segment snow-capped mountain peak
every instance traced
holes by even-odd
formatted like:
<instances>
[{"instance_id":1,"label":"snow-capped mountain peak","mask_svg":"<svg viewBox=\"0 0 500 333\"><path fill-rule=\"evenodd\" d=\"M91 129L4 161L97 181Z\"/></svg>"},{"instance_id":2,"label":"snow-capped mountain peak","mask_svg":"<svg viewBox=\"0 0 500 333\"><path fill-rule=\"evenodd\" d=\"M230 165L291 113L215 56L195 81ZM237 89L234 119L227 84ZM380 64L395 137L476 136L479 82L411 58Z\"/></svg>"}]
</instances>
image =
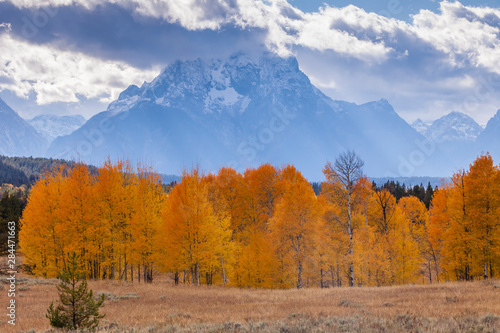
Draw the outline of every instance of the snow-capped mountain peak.
<instances>
[{"instance_id":1,"label":"snow-capped mountain peak","mask_svg":"<svg viewBox=\"0 0 500 333\"><path fill-rule=\"evenodd\" d=\"M238 54L223 59L176 61L166 67L155 79L140 86L130 86L104 111L91 118L82 128L68 136L57 138L49 149L49 155L66 158L77 156L98 164L111 155L140 160L151 160L159 171L165 173L180 173L184 167L197 163L207 170L216 171L220 166L229 165L240 170L269 161L277 166L292 163L310 179L322 179L321 169L327 161L333 161L340 151L355 149L366 161L368 174L383 175L398 172L398 154L392 154L392 149L408 156L414 149L414 142L424 139L399 117L386 99L360 105L331 99L311 84L309 78L301 71L295 57L283 58L270 54L254 57ZM108 132L99 131L99 125L105 121L114 129ZM88 133L99 133L98 139L88 137ZM418 172L426 173L423 166ZM92 147L83 151L81 147Z\"/></svg>"},{"instance_id":2,"label":"snow-capped mountain peak","mask_svg":"<svg viewBox=\"0 0 500 333\"><path fill-rule=\"evenodd\" d=\"M450 141L461 142L474 142L483 129L476 121L466 114L454 111L436 120L425 130L425 134L428 138L437 142L446 142Z\"/></svg>"},{"instance_id":3,"label":"snow-capped mountain peak","mask_svg":"<svg viewBox=\"0 0 500 333\"><path fill-rule=\"evenodd\" d=\"M417 119L412 123L412 127L418 132L424 135L425 135L426 132L430 125L426 123L424 123L421 119Z\"/></svg>"},{"instance_id":4,"label":"snow-capped mountain peak","mask_svg":"<svg viewBox=\"0 0 500 333\"><path fill-rule=\"evenodd\" d=\"M45 137L49 143L53 141L56 137L70 134L71 133L82 126L86 121L84 117L80 115L63 116L49 115L39 115L27 121L30 125L34 127L37 131Z\"/></svg>"}]
</instances>

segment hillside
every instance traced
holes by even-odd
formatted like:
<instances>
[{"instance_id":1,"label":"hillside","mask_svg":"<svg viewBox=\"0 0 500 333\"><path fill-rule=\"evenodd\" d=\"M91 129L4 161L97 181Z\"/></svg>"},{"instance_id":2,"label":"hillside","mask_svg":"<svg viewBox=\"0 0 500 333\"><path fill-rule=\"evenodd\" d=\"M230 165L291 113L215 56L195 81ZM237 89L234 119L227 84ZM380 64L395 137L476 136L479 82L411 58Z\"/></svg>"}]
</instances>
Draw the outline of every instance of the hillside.
<instances>
[{"instance_id":1,"label":"hillside","mask_svg":"<svg viewBox=\"0 0 500 333\"><path fill-rule=\"evenodd\" d=\"M74 166L75 162L60 159L44 158L22 157L9 157L0 155L0 184L5 184L3 183L11 184L15 186L27 185L31 185L43 174L58 165L65 164L69 166ZM91 167L92 171L96 168Z\"/></svg>"}]
</instances>

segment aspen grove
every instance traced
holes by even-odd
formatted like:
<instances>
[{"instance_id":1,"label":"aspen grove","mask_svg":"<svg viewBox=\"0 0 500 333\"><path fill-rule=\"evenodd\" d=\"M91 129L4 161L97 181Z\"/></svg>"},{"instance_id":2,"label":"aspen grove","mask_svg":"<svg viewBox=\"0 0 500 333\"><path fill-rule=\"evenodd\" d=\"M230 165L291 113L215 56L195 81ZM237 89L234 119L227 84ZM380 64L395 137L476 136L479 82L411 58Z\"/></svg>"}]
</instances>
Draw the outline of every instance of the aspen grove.
<instances>
[{"instance_id":1,"label":"aspen grove","mask_svg":"<svg viewBox=\"0 0 500 333\"><path fill-rule=\"evenodd\" d=\"M417 197L409 196L397 199L386 189L377 189L360 171L343 178L338 164L327 164L324 169L326 181L321 184L321 194L315 194L312 186L293 165L277 168L267 163L240 173L229 167L221 168L217 174L205 174L197 168L183 172L181 182L166 191L161 183L160 176L150 168L132 168L128 162L107 162L93 174L81 162L70 168L60 167L47 174L33 186L21 222L20 243L25 265L34 276L49 278L55 277L66 264L70 253L78 253L80 267L90 279L108 279L151 282L158 273L168 274L176 284L211 284L241 287L274 288L350 286L375 286L493 278L500 274L500 172L489 154L478 157L470 167L454 174L451 181L435 191L429 209ZM357 168L363 167L360 160L353 159ZM347 153L340 157L354 158Z\"/></svg>"}]
</instances>

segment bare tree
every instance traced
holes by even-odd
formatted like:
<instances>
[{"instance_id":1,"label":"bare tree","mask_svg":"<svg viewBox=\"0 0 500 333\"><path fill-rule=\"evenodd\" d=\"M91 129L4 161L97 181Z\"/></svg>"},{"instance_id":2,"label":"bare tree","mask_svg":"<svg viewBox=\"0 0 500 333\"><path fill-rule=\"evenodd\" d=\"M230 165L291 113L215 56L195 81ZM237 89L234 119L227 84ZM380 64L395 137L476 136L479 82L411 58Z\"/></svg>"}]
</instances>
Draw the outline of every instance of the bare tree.
<instances>
[{"instance_id":1,"label":"bare tree","mask_svg":"<svg viewBox=\"0 0 500 333\"><path fill-rule=\"evenodd\" d=\"M352 201L353 195L356 190L355 184L363 177L363 170L364 162L356 155L354 151L349 151L340 154L333 165L329 161L323 171L326 177L327 181L340 191L347 204L347 220L343 228L348 234L349 238L349 250L348 254L350 259L349 264L349 285L354 287L355 283L354 266L352 257L353 251L353 236L352 213Z\"/></svg>"}]
</instances>

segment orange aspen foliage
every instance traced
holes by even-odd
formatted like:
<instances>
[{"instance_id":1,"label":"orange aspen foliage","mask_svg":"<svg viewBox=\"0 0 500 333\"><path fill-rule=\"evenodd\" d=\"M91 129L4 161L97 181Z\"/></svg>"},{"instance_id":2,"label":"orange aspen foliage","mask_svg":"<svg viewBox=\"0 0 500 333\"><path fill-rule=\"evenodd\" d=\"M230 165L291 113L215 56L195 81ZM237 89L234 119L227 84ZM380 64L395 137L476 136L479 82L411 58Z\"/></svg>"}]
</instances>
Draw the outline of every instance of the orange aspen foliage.
<instances>
[{"instance_id":1,"label":"orange aspen foliage","mask_svg":"<svg viewBox=\"0 0 500 333\"><path fill-rule=\"evenodd\" d=\"M497 250L499 240L498 231L500 225L498 215L500 205L499 200L499 168L493 165L493 161L490 155L486 154L478 157L467 171L458 172L452 176L452 181L446 189L437 192L433 199L430 211L429 234L430 242L438 254L440 271L444 279L451 280L471 280L477 278L487 279L493 277L496 269L499 265L499 258Z\"/></svg>"},{"instance_id":2,"label":"orange aspen foliage","mask_svg":"<svg viewBox=\"0 0 500 333\"><path fill-rule=\"evenodd\" d=\"M499 206L498 189L499 185L498 180L499 169L493 165L493 158L488 154L478 157L470 167L465 183L467 192L466 201L471 222L472 233L474 234L474 240L476 245L473 249L473 254L476 263L473 275L481 276L485 279L491 278L493 270L492 268L497 260L493 249L499 240L495 231L499 229L500 225L500 219L498 215L500 204Z\"/></svg>"},{"instance_id":3,"label":"orange aspen foliage","mask_svg":"<svg viewBox=\"0 0 500 333\"><path fill-rule=\"evenodd\" d=\"M425 281L426 277L431 284L432 282L432 264L434 257L433 249L429 241L429 235L428 224L429 214L424 203L414 196L410 196L408 197L404 197L399 200L398 205L404 216L408 224L410 233L416 242L423 262L421 269Z\"/></svg>"},{"instance_id":4,"label":"orange aspen foliage","mask_svg":"<svg viewBox=\"0 0 500 333\"><path fill-rule=\"evenodd\" d=\"M356 274L358 281L358 285L365 286L380 286L388 284L390 277L390 271L388 254L385 245L385 240L381 241L381 237L377 232L374 227L366 226L362 226L356 235L354 245L354 259Z\"/></svg>"},{"instance_id":5,"label":"orange aspen foliage","mask_svg":"<svg viewBox=\"0 0 500 333\"><path fill-rule=\"evenodd\" d=\"M25 257L24 263L29 266L33 267L33 274L40 277L51 278L56 277L59 271L64 265L66 241L65 233L67 227L61 222L58 210L61 205L61 191L65 184L65 179L63 176L63 166L50 173L46 173L43 179L40 180L32 187L27 206L23 212L23 216L20 222L21 230L19 237L20 247Z\"/></svg>"},{"instance_id":6,"label":"orange aspen foliage","mask_svg":"<svg viewBox=\"0 0 500 333\"><path fill-rule=\"evenodd\" d=\"M270 164L264 164L256 169L247 169L244 174L245 181L248 187L250 199L249 212L248 216L249 220L249 224L251 224L256 228L263 231L267 231L267 222L273 215L276 199L279 195L279 190L276 185L278 180L278 170Z\"/></svg>"},{"instance_id":7,"label":"orange aspen foliage","mask_svg":"<svg viewBox=\"0 0 500 333\"><path fill-rule=\"evenodd\" d=\"M99 250L99 241L96 204L96 197L93 188L95 182L94 177L90 175L86 166L82 164L77 164L74 168L70 170L67 180L61 191L61 199L58 213L61 224L65 226L66 230L62 234L65 239L66 248L64 249L66 254L76 252L79 256L81 269L85 271L88 276L94 276L94 261L98 260Z\"/></svg>"},{"instance_id":8,"label":"orange aspen foliage","mask_svg":"<svg viewBox=\"0 0 500 333\"><path fill-rule=\"evenodd\" d=\"M228 218L220 218L214 210L209 198L208 185L198 169L194 169L189 174L186 170L183 174L181 183L173 188L167 201L162 214L163 221L162 232L163 241L167 250L166 266L168 270L173 272L186 271L190 275L192 284L200 285L202 277L205 273L205 280L207 284L211 283L210 276L214 271L222 272L222 262L219 263L219 259L226 256L224 243L228 242L231 237L230 222ZM218 266L217 270L213 266Z\"/></svg>"},{"instance_id":9,"label":"orange aspen foliage","mask_svg":"<svg viewBox=\"0 0 500 333\"><path fill-rule=\"evenodd\" d=\"M421 253L419 249L418 244L413 235L411 225L412 221L405 218L400 210L398 206L394 215L395 226L390 229L388 237L390 246L390 259L392 271L392 279L391 283L400 284L415 283L418 277L421 261Z\"/></svg>"},{"instance_id":10,"label":"orange aspen foliage","mask_svg":"<svg viewBox=\"0 0 500 333\"><path fill-rule=\"evenodd\" d=\"M97 205L98 217L98 227L100 238L100 244L101 252L99 276L103 278L115 279L123 275L127 276L122 267L126 268L127 264L127 255L130 239L130 220L133 207L132 203L133 195L130 187L132 182L130 166L126 162L120 161L114 164L109 159L98 171L97 181L95 190L98 198ZM124 176L127 171L130 176Z\"/></svg>"},{"instance_id":11,"label":"orange aspen foliage","mask_svg":"<svg viewBox=\"0 0 500 333\"><path fill-rule=\"evenodd\" d=\"M270 222L270 228L272 237L275 241L281 256L291 257L291 262L288 268L295 272L295 284L297 288L302 288L304 284L303 278L306 261L314 255L315 246L317 241L317 234L320 224L320 208L318 204L317 199L311 186L303 176L292 166L286 166L281 173L282 177L280 186L283 190L283 194L278 202L274 216ZM283 285L287 286L292 283L283 277Z\"/></svg>"},{"instance_id":12,"label":"orange aspen foliage","mask_svg":"<svg viewBox=\"0 0 500 333\"><path fill-rule=\"evenodd\" d=\"M162 189L160 176L149 168L137 167L137 173L138 177L136 186L132 187L134 191L133 196L133 208L130 221L131 238L130 261L131 265L138 268L138 274L140 274L139 270L141 266L146 282L151 282L153 266L156 252L160 252L162 250L157 248L159 231L162 222L161 217L161 213L166 196Z\"/></svg>"},{"instance_id":13,"label":"orange aspen foliage","mask_svg":"<svg viewBox=\"0 0 500 333\"><path fill-rule=\"evenodd\" d=\"M249 235L248 244L242 246L238 256L238 264L235 269L235 285L241 287L276 288L282 286L282 278L289 279L285 276L285 272L279 270L286 266L279 262L275 254L276 249L270 237L264 237L261 231L250 230Z\"/></svg>"},{"instance_id":14,"label":"orange aspen foliage","mask_svg":"<svg viewBox=\"0 0 500 333\"><path fill-rule=\"evenodd\" d=\"M396 199L388 190L384 188L383 190L377 191L372 192L372 197L368 209L368 217L371 226L374 226L379 233L386 234L388 233L390 228L394 226L394 216L396 209Z\"/></svg>"}]
</instances>

